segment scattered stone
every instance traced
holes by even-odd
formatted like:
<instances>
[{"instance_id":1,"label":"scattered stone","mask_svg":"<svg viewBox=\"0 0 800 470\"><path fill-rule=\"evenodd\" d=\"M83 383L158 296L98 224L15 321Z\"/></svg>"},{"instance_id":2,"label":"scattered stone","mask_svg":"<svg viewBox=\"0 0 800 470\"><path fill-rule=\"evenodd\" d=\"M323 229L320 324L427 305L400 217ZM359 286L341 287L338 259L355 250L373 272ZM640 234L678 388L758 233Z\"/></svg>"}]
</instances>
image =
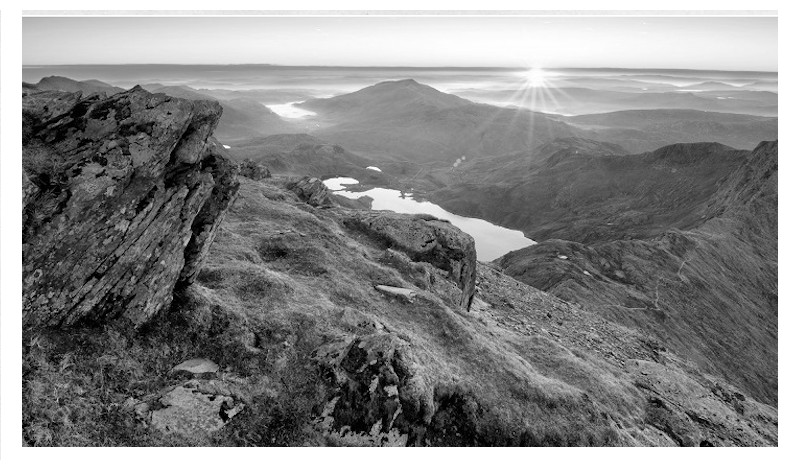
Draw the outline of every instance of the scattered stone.
<instances>
[{"instance_id":1,"label":"scattered stone","mask_svg":"<svg viewBox=\"0 0 800 470\"><path fill-rule=\"evenodd\" d=\"M374 288L379 291L401 298L408 301L408 302L412 302L414 297L416 296L416 292L411 289L391 286L381 285L375 285Z\"/></svg>"},{"instance_id":2,"label":"scattered stone","mask_svg":"<svg viewBox=\"0 0 800 470\"><path fill-rule=\"evenodd\" d=\"M219 370L219 366L217 364L210 360L202 358L196 358L185 361L175 366L171 371L186 371L194 374L215 373Z\"/></svg>"}]
</instances>

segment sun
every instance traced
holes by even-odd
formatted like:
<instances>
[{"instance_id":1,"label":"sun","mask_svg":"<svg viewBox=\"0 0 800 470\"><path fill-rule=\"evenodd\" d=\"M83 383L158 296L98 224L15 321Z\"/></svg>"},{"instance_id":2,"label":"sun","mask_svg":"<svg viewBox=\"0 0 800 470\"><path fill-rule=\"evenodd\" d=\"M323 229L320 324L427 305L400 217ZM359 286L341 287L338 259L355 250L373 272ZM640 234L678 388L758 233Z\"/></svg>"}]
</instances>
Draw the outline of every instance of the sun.
<instances>
[{"instance_id":1,"label":"sun","mask_svg":"<svg viewBox=\"0 0 800 470\"><path fill-rule=\"evenodd\" d=\"M525 72L525 76L528 86L533 87L540 87L545 84L546 78L546 73L540 68L536 67L532 68Z\"/></svg>"}]
</instances>

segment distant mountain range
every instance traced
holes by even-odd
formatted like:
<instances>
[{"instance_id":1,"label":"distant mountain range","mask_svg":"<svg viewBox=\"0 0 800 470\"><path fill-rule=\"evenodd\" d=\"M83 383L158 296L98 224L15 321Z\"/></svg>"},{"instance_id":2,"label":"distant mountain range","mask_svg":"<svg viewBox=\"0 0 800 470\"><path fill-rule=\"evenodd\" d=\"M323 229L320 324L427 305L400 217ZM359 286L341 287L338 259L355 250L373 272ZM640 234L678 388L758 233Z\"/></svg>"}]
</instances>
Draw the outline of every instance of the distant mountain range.
<instances>
[{"instance_id":1,"label":"distant mountain range","mask_svg":"<svg viewBox=\"0 0 800 470\"><path fill-rule=\"evenodd\" d=\"M629 152L645 152L676 142L717 142L737 148L751 148L760 141L777 139L777 118L697 111L691 109L643 109L574 116L539 113L526 109L501 107L476 103L456 95L445 93L411 79L382 82L355 92L328 98L306 100L298 106L318 113L306 119L284 119L263 104L265 99L294 99L302 97L302 93L265 91L197 90L187 86L166 86L159 84L143 84L147 90L189 99L218 101L223 107L224 112L215 137L229 144L235 142L252 147L248 140L276 134L306 133L359 154L371 161L385 161L445 164L463 156L472 158L529 151L555 139L580 138L617 144ZM115 94L122 89L96 80L80 81L54 76L28 86L43 90ZM662 104L670 108L685 104L682 100L695 98L679 93ZM733 90L729 93L766 94L771 93ZM644 99L646 95L626 94Z\"/></svg>"}]
</instances>

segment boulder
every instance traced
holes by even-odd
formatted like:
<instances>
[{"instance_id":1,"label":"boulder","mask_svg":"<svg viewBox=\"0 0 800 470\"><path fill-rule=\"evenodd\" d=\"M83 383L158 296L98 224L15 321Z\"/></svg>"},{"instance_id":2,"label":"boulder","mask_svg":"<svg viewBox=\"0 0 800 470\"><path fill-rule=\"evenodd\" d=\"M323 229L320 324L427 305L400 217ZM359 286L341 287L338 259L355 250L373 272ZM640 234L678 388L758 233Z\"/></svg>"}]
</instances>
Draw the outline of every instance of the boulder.
<instances>
[{"instance_id":1,"label":"boulder","mask_svg":"<svg viewBox=\"0 0 800 470\"><path fill-rule=\"evenodd\" d=\"M333 205L330 195L326 186L319 178L311 177L304 177L298 181L289 183L286 187L294 192L301 200L313 206L329 207Z\"/></svg>"},{"instance_id":2,"label":"boulder","mask_svg":"<svg viewBox=\"0 0 800 470\"><path fill-rule=\"evenodd\" d=\"M256 181L260 181L271 177L269 169L263 165L258 163L251 159L246 159L239 164L239 175Z\"/></svg>"},{"instance_id":3,"label":"boulder","mask_svg":"<svg viewBox=\"0 0 800 470\"><path fill-rule=\"evenodd\" d=\"M31 119L23 123L28 139L23 148L24 189L23 258L23 323L25 328L65 326L84 320L97 322L120 318L137 328L171 302L174 289L184 287L193 281L226 211L238 190L235 165L207 142L221 114L221 106L214 102L185 100L147 92L139 86L106 99L96 95L76 102L71 108L48 120L35 119L52 113L38 109L50 102L32 92L22 99Z\"/></svg>"},{"instance_id":4,"label":"boulder","mask_svg":"<svg viewBox=\"0 0 800 470\"><path fill-rule=\"evenodd\" d=\"M366 233L390 248L403 252L412 260L418 262L426 262L447 272L450 279L455 282L461 291L460 306L469 310L475 291L476 267L476 252L473 238L448 222L424 215L412 215L373 211L354 211L347 214L343 220L346 226Z\"/></svg>"}]
</instances>

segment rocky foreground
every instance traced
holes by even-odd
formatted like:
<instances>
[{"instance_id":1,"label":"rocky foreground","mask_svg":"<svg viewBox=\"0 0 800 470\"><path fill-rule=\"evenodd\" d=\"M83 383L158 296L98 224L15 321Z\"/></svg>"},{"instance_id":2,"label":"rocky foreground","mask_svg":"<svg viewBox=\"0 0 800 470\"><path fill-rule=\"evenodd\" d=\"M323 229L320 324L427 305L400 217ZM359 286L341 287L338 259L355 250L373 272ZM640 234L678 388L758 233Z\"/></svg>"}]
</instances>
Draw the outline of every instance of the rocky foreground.
<instances>
[{"instance_id":1,"label":"rocky foreground","mask_svg":"<svg viewBox=\"0 0 800 470\"><path fill-rule=\"evenodd\" d=\"M136 89L110 96L29 91L24 98L24 285L23 440L29 445L664 445L709 446L777 445L777 411L719 377L703 371L654 336L607 319L589 305L580 306L517 281L488 264L476 263L473 239L447 223L431 218L360 210L328 193L319 179L274 177L253 163L243 168L243 175L211 136L221 110L214 104L177 99Z\"/></svg>"}]
</instances>

